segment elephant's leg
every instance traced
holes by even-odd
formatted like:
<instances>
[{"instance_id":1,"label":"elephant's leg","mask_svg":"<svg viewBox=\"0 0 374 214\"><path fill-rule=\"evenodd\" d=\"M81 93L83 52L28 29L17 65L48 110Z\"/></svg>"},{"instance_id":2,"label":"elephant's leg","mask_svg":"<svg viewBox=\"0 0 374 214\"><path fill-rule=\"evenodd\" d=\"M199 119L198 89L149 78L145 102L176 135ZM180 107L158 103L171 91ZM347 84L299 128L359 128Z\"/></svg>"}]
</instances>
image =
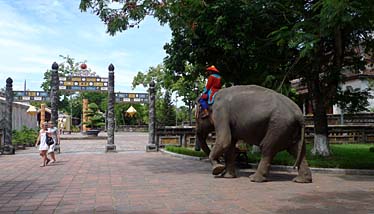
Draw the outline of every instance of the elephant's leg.
<instances>
[{"instance_id":1,"label":"elephant's leg","mask_svg":"<svg viewBox=\"0 0 374 214\"><path fill-rule=\"evenodd\" d=\"M235 178L237 177L235 164L236 156L237 156L235 148L235 143L232 143L229 148L225 154L225 159L226 169L223 175L224 177L229 178Z\"/></svg>"},{"instance_id":2,"label":"elephant's leg","mask_svg":"<svg viewBox=\"0 0 374 214\"><path fill-rule=\"evenodd\" d=\"M254 174L250 176L250 180L253 182L262 182L267 181L267 178L271 164L273 158L278 151L277 144L279 140L282 135L282 134L276 131L276 129L269 128L265 136L262 140L260 144L261 152L261 159L256 171Z\"/></svg>"},{"instance_id":3,"label":"elephant's leg","mask_svg":"<svg viewBox=\"0 0 374 214\"><path fill-rule=\"evenodd\" d=\"M301 160L300 165L298 168L298 176L293 179L294 182L301 183L311 183L312 181L312 176L311 171L306 160L306 150L305 145L304 143L301 153ZM290 154L296 158L297 158L298 150L298 144L294 144L289 148L287 150Z\"/></svg>"},{"instance_id":4,"label":"elephant's leg","mask_svg":"<svg viewBox=\"0 0 374 214\"><path fill-rule=\"evenodd\" d=\"M229 126L223 123L219 123L216 127L216 141L211 152L209 156L209 158L212 164L212 174L214 175L218 175L222 173L225 169L225 165L219 163L219 159L229 148L231 144L231 131ZM224 120L220 120L218 121L222 121Z\"/></svg>"},{"instance_id":5,"label":"elephant's leg","mask_svg":"<svg viewBox=\"0 0 374 214\"><path fill-rule=\"evenodd\" d=\"M273 158L273 157L271 154L270 156L262 155L260 162L257 168L256 172L249 177L252 182L263 182L267 181L267 178L266 178L269 172L269 169L271 165L271 162Z\"/></svg>"}]
</instances>

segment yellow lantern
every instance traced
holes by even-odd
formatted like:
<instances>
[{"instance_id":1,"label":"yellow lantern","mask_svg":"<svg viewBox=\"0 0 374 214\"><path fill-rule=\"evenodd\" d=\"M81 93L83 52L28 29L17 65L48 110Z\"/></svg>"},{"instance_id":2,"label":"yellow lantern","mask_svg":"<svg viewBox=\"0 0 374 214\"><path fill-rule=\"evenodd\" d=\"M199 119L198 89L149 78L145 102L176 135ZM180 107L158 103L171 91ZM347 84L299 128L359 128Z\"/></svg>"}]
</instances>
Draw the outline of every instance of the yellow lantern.
<instances>
[{"instance_id":1,"label":"yellow lantern","mask_svg":"<svg viewBox=\"0 0 374 214\"><path fill-rule=\"evenodd\" d=\"M137 112L135 108L132 106L131 106L127 109L126 113L129 117L133 117Z\"/></svg>"},{"instance_id":2,"label":"yellow lantern","mask_svg":"<svg viewBox=\"0 0 374 214\"><path fill-rule=\"evenodd\" d=\"M35 116L36 115L38 111L37 111L36 107L35 107L31 105L30 106L27 110L27 112L26 110L27 114L32 115L30 116Z\"/></svg>"}]
</instances>

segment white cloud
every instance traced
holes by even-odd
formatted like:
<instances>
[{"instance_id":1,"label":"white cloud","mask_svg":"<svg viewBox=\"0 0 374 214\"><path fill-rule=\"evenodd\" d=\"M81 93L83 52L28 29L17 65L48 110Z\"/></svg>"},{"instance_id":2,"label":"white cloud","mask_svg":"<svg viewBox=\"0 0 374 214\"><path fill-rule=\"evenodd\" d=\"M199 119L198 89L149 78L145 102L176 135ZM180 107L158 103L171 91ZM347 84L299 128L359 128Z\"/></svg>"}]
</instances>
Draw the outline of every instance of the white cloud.
<instances>
[{"instance_id":1,"label":"white cloud","mask_svg":"<svg viewBox=\"0 0 374 214\"><path fill-rule=\"evenodd\" d=\"M81 13L78 8L79 1L68 1L56 0L52 1L38 0L22 0L18 1L0 1L0 82L0 89L5 83L5 79L10 75L14 81L14 89L23 90L24 79L28 82L28 88L32 90L40 90L40 85L43 81L44 72L51 67L53 61L62 62L60 55L73 57L77 61L88 60L88 66L100 76L108 76L108 64L113 63L115 67L115 86L118 91L130 90L133 77L140 71L146 71L151 66L161 63L165 55L162 46L170 37L170 30L159 26L156 20L147 18L139 29L132 29L112 37L105 33L106 27L97 16L90 13ZM136 92L146 91L141 87L136 87Z\"/></svg>"}]
</instances>

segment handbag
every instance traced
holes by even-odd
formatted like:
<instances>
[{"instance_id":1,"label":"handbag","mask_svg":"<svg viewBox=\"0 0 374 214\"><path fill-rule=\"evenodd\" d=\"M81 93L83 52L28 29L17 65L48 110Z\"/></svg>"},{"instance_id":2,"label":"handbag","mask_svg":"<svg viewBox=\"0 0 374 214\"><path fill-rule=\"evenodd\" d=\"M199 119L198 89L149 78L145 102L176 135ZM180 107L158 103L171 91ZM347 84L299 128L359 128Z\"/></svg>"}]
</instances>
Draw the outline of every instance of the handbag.
<instances>
[{"instance_id":1,"label":"handbag","mask_svg":"<svg viewBox=\"0 0 374 214\"><path fill-rule=\"evenodd\" d=\"M47 134L46 143L49 147L50 146L54 144L54 141L52 137L49 137Z\"/></svg>"}]
</instances>

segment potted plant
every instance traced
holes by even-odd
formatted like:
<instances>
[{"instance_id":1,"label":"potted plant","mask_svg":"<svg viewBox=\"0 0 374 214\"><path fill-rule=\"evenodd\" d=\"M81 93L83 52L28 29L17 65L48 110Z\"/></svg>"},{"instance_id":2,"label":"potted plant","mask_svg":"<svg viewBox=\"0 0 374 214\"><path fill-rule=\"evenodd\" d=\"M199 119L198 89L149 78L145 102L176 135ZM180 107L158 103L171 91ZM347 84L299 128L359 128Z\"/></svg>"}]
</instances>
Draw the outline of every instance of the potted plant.
<instances>
[{"instance_id":1,"label":"potted plant","mask_svg":"<svg viewBox=\"0 0 374 214\"><path fill-rule=\"evenodd\" d=\"M94 103L90 103L88 106L88 110L85 112L87 117L88 117L88 121L84 123L89 130L88 129L86 133L87 135L98 136L98 134L101 130L101 128L105 126L104 118L103 113L102 114L99 110L99 107Z\"/></svg>"}]
</instances>

